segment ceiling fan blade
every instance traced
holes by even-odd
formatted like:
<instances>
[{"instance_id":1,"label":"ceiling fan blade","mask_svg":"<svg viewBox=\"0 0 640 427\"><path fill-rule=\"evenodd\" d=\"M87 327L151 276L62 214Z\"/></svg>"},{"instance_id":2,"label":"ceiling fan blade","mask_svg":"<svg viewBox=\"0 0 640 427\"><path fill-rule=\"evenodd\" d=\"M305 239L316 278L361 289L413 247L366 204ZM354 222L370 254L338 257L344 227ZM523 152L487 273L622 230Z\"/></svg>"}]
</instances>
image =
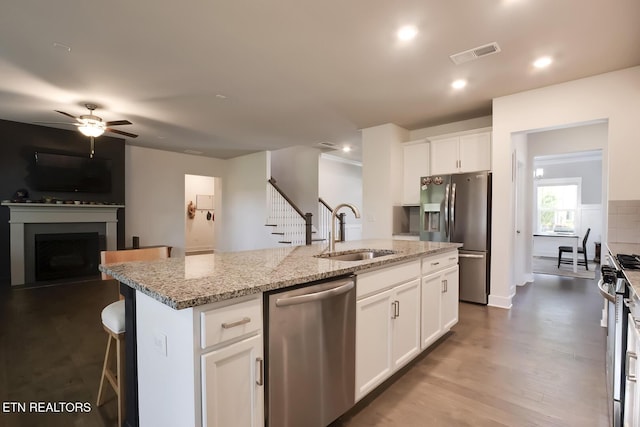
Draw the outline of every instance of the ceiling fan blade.
<instances>
[{"instance_id":1,"label":"ceiling fan blade","mask_svg":"<svg viewBox=\"0 0 640 427\"><path fill-rule=\"evenodd\" d=\"M77 117L65 112L58 110L54 110L54 111L69 117L77 120Z\"/></svg>"},{"instance_id":2,"label":"ceiling fan blade","mask_svg":"<svg viewBox=\"0 0 640 427\"><path fill-rule=\"evenodd\" d=\"M32 123L37 124L60 124L77 126L80 125L76 123L62 122L47 122L35 121Z\"/></svg>"},{"instance_id":3,"label":"ceiling fan blade","mask_svg":"<svg viewBox=\"0 0 640 427\"><path fill-rule=\"evenodd\" d=\"M108 127L110 126L125 125L129 125L133 124L129 121L127 120L117 120L115 121L110 121L106 122L106 126Z\"/></svg>"},{"instance_id":4,"label":"ceiling fan blade","mask_svg":"<svg viewBox=\"0 0 640 427\"><path fill-rule=\"evenodd\" d=\"M127 136L131 138L137 138L138 136L138 135L122 131L116 129L106 128L105 131L122 135Z\"/></svg>"}]
</instances>

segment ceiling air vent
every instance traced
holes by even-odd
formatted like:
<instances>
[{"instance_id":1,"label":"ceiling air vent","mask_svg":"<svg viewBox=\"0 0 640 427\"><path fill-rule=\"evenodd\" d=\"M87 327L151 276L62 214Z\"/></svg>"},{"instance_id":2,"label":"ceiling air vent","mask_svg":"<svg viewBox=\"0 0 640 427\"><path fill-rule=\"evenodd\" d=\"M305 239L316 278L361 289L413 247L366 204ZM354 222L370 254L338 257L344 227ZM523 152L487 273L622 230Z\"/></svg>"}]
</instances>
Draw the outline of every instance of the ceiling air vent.
<instances>
[{"instance_id":1,"label":"ceiling air vent","mask_svg":"<svg viewBox=\"0 0 640 427\"><path fill-rule=\"evenodd\" d=\"M464 51L456 54L450 55L450 59L457 65L477 59L481 57L487 56L492 54L499 53L501 50L496 41L488 44Z\"/></svg>"},{"instance_id":2,"label":"ceiling air vent","mask_svg":"<svg viewBox=\"0 0 640 427\"><path fill-rule=\"evenodd\" d=\"M319 142L318 145L324 147L324 148L337 149L338 147L335 143L327 141L322 141L324 142Z\"/></svg>"}]
</instances>

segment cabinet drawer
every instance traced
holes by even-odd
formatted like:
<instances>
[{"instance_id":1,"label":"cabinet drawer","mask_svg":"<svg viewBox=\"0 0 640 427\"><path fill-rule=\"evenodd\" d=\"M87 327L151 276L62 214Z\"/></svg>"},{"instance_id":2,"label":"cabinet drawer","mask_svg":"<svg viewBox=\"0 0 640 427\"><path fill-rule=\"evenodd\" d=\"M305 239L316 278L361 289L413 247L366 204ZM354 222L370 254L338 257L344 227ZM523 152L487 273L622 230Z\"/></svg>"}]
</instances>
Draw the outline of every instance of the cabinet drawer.
<instances>
[{"instance_id":1,"label":"cabinet drawer","mask_svg":"<svg viewBox=\"0 0 640 427\"><path fill-rule=\"evenodd\" d=\"M458 250L442 254L426 257L422 259L422 275L426 275L439 270L456 265L458 262Z\"/></svg>"},{"instance_id":2,"label":"cabinet drawer","mask_svg":"<svg viewBox=\"0 0 640 427\"><path fill-rule=\"evenodd\" d=\"M226 306L204 312L201 313L201 346L203 349L230 339L236 338L252 332L262 330L262 303L260 298L256 298L251 300L236 304Z\"/></svg>"},{"instance_id":3,"label":"cabinet drawer","mask_svg":"<svg viewBox=\"0 0 640 427\"><path fill-rule=\"evenodd\" d=\"M407 262L382 268L382 269L357 275L356 284L356 297L359 298L387 289L395 285L411 280L420 276L420 260Z\"/></svg>"}]
</instances>

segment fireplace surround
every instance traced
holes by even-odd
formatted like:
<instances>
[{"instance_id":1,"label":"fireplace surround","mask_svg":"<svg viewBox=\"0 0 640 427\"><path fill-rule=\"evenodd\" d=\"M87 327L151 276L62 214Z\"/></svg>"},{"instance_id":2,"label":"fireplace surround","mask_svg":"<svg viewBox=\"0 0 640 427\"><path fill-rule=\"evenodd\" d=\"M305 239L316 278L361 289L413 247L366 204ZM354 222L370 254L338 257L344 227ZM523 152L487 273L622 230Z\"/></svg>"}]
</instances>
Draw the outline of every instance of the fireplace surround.
<instances>
[{"instance_id":1,"label":"fireplace surround","mask_svg":"<svg viewBox=\"0 0 640 427\"><path fill-rule=\"evenodd\" d=\"M83 205L32 203L2 203L3 206L8 206L10 210L10 246L11 268L11 286L31 283L36 280L35 269L35 234L72 233L97 233L104 236L106 250L117 250L117 210L125 205ZM69 259L60 262L74 262Z\"/></svg>"}]
</instances>

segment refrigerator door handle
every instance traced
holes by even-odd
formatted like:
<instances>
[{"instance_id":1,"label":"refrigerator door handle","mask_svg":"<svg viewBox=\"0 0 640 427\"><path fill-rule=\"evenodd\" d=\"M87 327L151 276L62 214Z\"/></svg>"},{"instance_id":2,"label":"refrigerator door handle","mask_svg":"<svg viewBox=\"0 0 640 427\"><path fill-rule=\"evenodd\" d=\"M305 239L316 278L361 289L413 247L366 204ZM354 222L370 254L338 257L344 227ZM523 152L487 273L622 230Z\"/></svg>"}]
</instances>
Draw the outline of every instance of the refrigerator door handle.
<instances>
[{"instance_id":1,"label":"refrigerator door handle","mask_svg":"<svg viewBox=\"0 0 640 427\"><path fill-rule=\"evenodd\" d=\"M456 193L456 183L451 184L451 197L450 218L450 233L453 238L453 236L455 228L455 215Z\"/></svg>"},{"instance_id":2,"label":"refrigerator door handle","mask_svg":"<svg viewBox=\"0 0 640 427\"><path fill-rule=\"evenodd\" d=\"M449 196L450 184L446 184L445 189L445 196L444 201L445 205L444 210L445 231L445 235L448 239L449 235L449 225L450 227L449 220Z\"/></svg>"}]
</instances>

